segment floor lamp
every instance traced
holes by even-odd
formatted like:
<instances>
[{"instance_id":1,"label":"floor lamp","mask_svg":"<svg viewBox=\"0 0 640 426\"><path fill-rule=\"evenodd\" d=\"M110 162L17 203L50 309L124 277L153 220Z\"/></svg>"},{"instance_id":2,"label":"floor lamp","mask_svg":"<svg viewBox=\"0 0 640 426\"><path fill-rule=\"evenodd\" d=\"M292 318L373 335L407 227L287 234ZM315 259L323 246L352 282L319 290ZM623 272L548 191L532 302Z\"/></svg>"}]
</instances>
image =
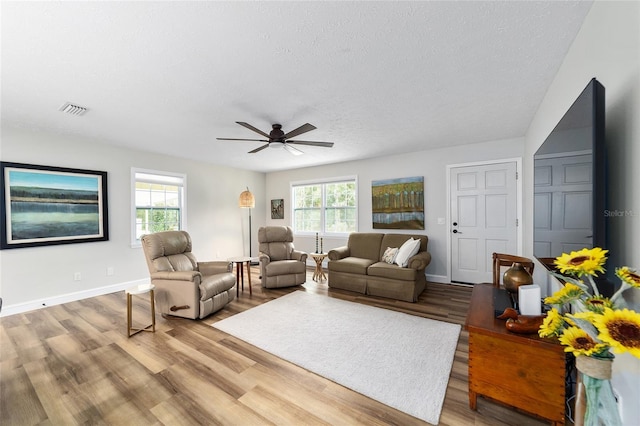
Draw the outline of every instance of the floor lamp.
<instances>
[{"instance_id":1,"label":"floor lamp","mask_svg":"<svg viewBox=\"0 0 640 426\"><path fill-rule=\"evenodd\" d=\"M249 247L250 251L249 256L252 257L251 236L251 209L255 207L255 199L253 195L248 188L240 194L239 201L239 208L245 208L249 209ZM254 264L253 262L250 263Z\"/></svg>"}]
</instances>

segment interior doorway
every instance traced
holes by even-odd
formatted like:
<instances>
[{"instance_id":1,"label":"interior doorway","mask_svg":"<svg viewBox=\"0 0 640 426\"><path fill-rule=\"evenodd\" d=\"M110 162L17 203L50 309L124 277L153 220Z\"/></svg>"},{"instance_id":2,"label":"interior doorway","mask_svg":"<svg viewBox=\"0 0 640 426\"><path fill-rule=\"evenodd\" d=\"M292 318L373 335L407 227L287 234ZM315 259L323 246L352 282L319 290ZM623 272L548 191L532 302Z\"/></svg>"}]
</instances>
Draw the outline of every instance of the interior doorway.
<instances>
[{"instance_id":1,"label":"interior doorway","mask_svg":"<svg viewBox=\"0 0 640 426\"><path fill-rule=\"evenodd\" d=\"M474 163L447 166L448 188L449 194L448 215L449 236L448 240L449 252L449 280L454 283L471 284L492 281L492 267L491 256L493 252L517 254L521 252L521 243L522 239L520 223L521 219L521 182L519 178L521 159L509 159L492 162Z\"/></svg>"}]
</instances>

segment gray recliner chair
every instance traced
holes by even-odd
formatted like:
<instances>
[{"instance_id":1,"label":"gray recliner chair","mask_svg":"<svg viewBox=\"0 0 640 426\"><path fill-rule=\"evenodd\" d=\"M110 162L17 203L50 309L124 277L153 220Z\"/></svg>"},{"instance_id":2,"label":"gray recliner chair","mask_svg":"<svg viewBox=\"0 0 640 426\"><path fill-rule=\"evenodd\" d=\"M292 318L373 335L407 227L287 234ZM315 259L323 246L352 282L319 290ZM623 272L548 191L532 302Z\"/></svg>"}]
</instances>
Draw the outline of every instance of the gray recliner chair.
<instances>
[{"instance_id":1,"label":"gray recliner chair","mask_svg":"<svg viewBox=\"0 0 640 426\"><path fill-rule=\"evenodd\" d=\"M259 228L258 234L260 257L259 255L261 273L262 287L269 288L275 288L293 286L306 283L306 262L308 254L301 251L295 250L293 242L293 232L291 228L287 226L268 226Z\"/></svg>"},{"instance_id":2,"label":"gray recliner chair","mask_svg":"<svg viewBox=\"0 0 640 426\"><path fill-rule=\"evenodd\" d=\"M162 313L192 319L203 318L221 309L235 298L235 276L231 273L232 267L231 263L224 261L198 262L192 253L192 241L188 233L184 231L166 231L142 236L141 241L151 278L151 283L156 286L155 293L158 310Z\"/></svg>"}]
</instances>

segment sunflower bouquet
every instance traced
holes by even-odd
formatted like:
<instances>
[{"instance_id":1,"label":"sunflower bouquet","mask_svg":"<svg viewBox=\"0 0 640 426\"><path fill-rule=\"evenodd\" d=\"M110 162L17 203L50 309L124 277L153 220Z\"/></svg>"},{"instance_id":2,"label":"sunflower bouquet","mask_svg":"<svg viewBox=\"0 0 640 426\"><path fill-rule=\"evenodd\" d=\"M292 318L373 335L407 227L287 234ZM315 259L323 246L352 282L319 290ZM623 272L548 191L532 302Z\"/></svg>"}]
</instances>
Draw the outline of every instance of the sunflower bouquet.
<instances>
[{"instance_id":1,"label":"sunflower bouquet","mask_svg":"<svg viewBox=\"0 0 640 426\"><path fill-rule=\"evenodd\" d=\"M607 356L611 348L615 353L628 352L640 359L640 314L626 308L622 293L630 288L640 288L640 276L636 270L626 266L616 269L615 275L621 280L622 285L610 299L601 295L593 278L599 273L603 273L608 251L597 248L585 249L561 255L554 262L560 273L552 273L566 283L563 287L552 295L544 299L545 304L554 306L548 313L539 331L541 337L557 336L562 344L566 346L565 351L571 352L576 356L582 355L591 356ZM562 307L568 304L572 306L574 313L561 313Z\"/></svg>"},{"instance_id":2,"label":"sunflower bouquet","mask_svg":"<svg viewBox=\"0 0 640 426\"><path fill-rule=\"evenodd\" d=\"M551 272L564 283L563 287L552 295L544 299L545 304L552 306L537 333L542 337L557 336L561 344L565 345L565 352L570 352L576 356L576 366L583 374L583 380L586 391L586 401L585 425L598 425L600 421L610 425L617 425L621 423L609 381L614 353L627 352L640 359L640 314L628 309L621 293L631 288L640 288L640 276L637 270L625 266L616 269L615 274L621 281L621 286L610 298L602 295L599 291L594 278L599 273L603 273L608 251L597 247L592 249L584 249L559 256L554 263L559 273ZM572 307L571 312L565 312L567 304ZM606 361L604 369L597 360Z\"/></svg>"}]
</instances>

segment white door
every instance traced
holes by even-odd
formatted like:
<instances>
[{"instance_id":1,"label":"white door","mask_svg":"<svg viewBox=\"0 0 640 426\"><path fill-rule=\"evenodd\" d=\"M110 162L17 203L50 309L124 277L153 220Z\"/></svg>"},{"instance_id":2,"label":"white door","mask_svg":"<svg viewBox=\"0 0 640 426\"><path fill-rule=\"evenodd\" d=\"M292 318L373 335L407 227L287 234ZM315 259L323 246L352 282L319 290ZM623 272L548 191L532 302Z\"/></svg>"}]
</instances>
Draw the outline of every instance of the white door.
<instances>
[{"instance_id":1,"label":"white door","mask_svg":"<svg viewBox=\"0 0 640 426\"><path fill-rule=\"evenodd\" d=\"M492 252L517 254L517 162L505 162L492 164L455 167L450 169L451 278L452 282L467 283L492 282Z\"/></svg>"}]
</instances>

